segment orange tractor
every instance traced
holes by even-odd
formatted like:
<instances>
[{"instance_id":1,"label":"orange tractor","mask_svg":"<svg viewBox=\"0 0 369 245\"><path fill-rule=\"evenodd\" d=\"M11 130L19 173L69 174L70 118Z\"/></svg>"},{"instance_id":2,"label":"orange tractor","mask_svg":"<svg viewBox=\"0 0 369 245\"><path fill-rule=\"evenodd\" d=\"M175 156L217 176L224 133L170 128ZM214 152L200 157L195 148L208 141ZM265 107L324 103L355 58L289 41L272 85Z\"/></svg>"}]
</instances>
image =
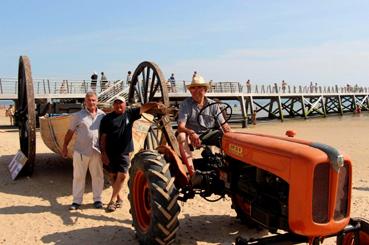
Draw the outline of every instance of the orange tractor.
<instances>
[{"instance_id":1,"label":"orange tractor","mask_svg":"<svg viewBox=\"0 0 369 245\"><path fill-rule=\"evenodd\" d=\"M202 177L201 183L196 185L191 184L191 177L193 173L182 159L173 128L172 113L164 114L156 115L145 139L144 148L134 156L129 172L129 198L133 223L140 244L170 244L174 242L179 225L178 217L180 209L177 201L185 201L199 195L206 199L211 196L217 195L220 199L227 195L232 199L232 205L242 222L265 228L276 235L250 240L238 237L235 244L274 244L284 242L291 244L306 242L310 244L320 244L324 238L336 236L337 244L369 244L369 221L350 218L351 199L352 165L348 156L343 156L335 149L327 145L296 139L290 131L287 138L258 134L235 132L225 133L220 140L221 145L220 152L214 153L207 144L207 140L215 129L209 129L209 133L202 137L203 146L202 157L194 161L196 173ZM151 101L160 101L170 107L166 82L160 69L155 63L144 62L139 65L134 73L129 93L129 103L145 103ZM224 103L220 103L221 112L229 119L232 113L231 107ZM277 234L277 230L285 232Z\"/></svg>"}]
</instances>

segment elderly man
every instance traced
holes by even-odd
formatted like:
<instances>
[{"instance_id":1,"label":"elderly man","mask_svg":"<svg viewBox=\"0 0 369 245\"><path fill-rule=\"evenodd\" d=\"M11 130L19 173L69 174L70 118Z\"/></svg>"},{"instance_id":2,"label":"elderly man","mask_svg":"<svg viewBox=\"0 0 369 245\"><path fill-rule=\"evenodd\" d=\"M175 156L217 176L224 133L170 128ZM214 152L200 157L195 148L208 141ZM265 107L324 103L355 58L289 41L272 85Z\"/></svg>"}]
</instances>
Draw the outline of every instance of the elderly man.
<instances>
[{"instance_id":1,"label":"elderly man","mask_svg":"<svg viewBox=\"0 0 369 245\"><path fill-rule=\"evenodd\" d=\"M123 200L120 195L121 190L129 168L130 162L129 154L133 151L132 130L134 121L140 118L142 113L146 112L150 113L153 110L160 111L165 110L165 106L161 103L151 102L145 104L138 108L126 108L125 98L118 96L113 103L113 111L105 116L101 121L100 130L100 146L102 155L101 155L104 165L109 166L110 176L113 190L111 198L106 211L112 212L121 207Z\"/></svg>"},{"instance_id":2,"label":"elderly man","mask_svg":"<svg viewBox=\"0 0 369 245\"><path fill-rule=\"evenodd\" d=\"M184 100L181 104L178 119L178 131L179 133L177 138L181 152L183 161L188 162L190 176L194 171L192 157L192 153L189 146L189 142L195 147L199 147L202 143L200 138L207 130L199 125L197 118L201 109L210 104L215 103L215 101L208 98L205 95L210 85L200 76L197 74L193 76L191 84L186 87L191 92L191 97ZM224 123L224 119L217 104L212 104L208 109L203 112L203 120L202 125L212 129L217 121L211 120L218 115L218 120L223 124L222 127L224 132L228 132L231 130L228 124ZM218 134L219 138L221 133L219 130Z\"/></svg>"},{"instance_id":3,"label":"elderly man","mask_svg":"<svg viewBox=\"0 0 369 245\"><path fill-rule=\"evenodd\" d=\"M102 164L98 140L99 136L98 135L100 123L105 114L104 112L97 108L97 97L95 93L91 91L86 93L84 102L85 108L74 114L64 139L62 154L66 158L68 154L68 146L75 132L76 134L76 139L73 156L73 202L69 210L74 210L78 209L82 203L83 196L85 188L85 182L87 171L88 169L91 175L94 207L99 209L103 207L101 200L101 195L103 188L104 180Z\"/></svg>"}]
</instances>

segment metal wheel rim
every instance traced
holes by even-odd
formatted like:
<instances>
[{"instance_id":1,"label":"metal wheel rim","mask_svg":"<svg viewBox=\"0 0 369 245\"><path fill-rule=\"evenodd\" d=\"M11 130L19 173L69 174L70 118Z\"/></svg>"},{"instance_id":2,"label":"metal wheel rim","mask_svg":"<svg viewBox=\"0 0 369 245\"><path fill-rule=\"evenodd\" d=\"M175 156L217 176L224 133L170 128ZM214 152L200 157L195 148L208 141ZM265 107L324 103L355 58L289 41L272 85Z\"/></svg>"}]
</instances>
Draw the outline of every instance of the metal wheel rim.
<instances>
[{"instance_id":1,"label":"metal wheel rim","mask_svg":"<svg viewBox=\"0 0 369 245\"><path fill-rule=\"evenodd\" d=\"M134 190L133 194L134 202L134 206L136 213L138 225L140 229L144 232L147 232L151 223L151 198L148 181L147 182L146 176L145 176L143 171L139 170L136 174L133 181Z\"/></svg>"}]
</instances>

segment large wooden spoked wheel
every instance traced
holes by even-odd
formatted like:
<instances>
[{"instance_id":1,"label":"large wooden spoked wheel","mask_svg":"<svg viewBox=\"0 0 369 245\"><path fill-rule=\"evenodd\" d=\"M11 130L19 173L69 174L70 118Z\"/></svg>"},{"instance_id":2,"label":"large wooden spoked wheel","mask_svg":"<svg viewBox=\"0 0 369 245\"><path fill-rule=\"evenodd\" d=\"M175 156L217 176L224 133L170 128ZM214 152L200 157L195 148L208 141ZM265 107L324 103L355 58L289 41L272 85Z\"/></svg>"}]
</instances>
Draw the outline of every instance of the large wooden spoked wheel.
<instances>
[{"instance_id":1,"label":"large wooden spoked wheel","mask_svg":"<svg viewBox=\"0 0 369 245\"><path fill-rule=\"evenodd\" d=\"M19 130L20 147L21 151L25 154L28 159L22 171L24 173L28 175L32 175L33 171L35 159L35 149L36 141L35 128L36 124L35 113L35 107L34 92L30 61L27 56L21 56L19 60L18 79L18 96L16 116L17 118Z\"/></svg>"},{"instance_id":2,"label":"large wooden spoked wheel","mask_svg":"<svg viewBox=\"0 0 369 245\"><path fill-rule=\"evenodd\" d=\"M159 101L163 103L167 106L169 106L169 101L168 90L165 78L161 70L158 65L153 62L145 61L137 66L132 78L131 86L129 92L129 102L132 103L142 103L142 104L153 101Z\"/></svg>"},{"instance_id":3,"label":"large wooden spoked wheel","mask_svg":"<svg viewBox=\"0 0 369 245\"><path fill-rule=\"evenodd\" d=\"M170 106L167 83L163 74L158 65L153 62L145 61L138 65L132 76L131 86L129 90L128 101L132 104L144 104L148 102L161 102L168 107ZM153 124L145 141L145 149L156 149L160 145L167 142L179 153L177 141L171 126L169 116L167 115L160 118L162 124ZM159 118L154 118L154 121L158 120ZM166 130L161 130L163 126Z\"/></svg>"}]
</instances>

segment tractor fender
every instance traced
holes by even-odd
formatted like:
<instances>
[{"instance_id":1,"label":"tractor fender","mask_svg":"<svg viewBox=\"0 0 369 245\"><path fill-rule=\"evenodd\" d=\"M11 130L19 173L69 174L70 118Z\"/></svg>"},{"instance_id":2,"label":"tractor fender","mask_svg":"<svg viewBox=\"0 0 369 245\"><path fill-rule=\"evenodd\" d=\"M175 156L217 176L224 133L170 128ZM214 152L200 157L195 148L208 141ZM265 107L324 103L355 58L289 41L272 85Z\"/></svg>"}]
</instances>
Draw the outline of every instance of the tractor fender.
<instances>
[{"instance_id":1,"label":"tractor fender","mask_svg":"<svg viewBox=\"0 0 369 245\"><path fill-rule=\"evenodd\" d=\"M185 187L185 186L189 185L190 181L188 176L187 174L188 172L185 165L184 165L179 157L175 152L173 149L166 145L160 145L157 149L159 153L160 153L164 155L167 162L170 163L170 171L173 177L175 177L175 184L177 188Z\"/></svg>"}]
</instances>

